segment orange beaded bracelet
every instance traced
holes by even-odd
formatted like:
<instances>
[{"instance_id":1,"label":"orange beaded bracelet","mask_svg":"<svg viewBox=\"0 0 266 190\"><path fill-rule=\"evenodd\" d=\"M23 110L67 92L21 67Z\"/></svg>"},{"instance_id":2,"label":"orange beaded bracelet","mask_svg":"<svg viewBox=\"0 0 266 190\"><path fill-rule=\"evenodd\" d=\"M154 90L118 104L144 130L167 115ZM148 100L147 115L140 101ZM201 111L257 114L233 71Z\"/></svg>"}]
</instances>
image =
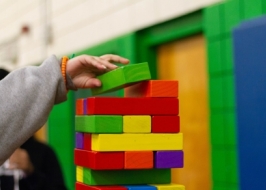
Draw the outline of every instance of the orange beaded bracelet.
<instances>
[{"instance_id":1,"label":"orange beaded bracelet","mask_svg":"<svg viewBox=\"0 0 266 190\"><path fill-rule=\"evenodd\" d=\"M61 68L61 72L64 79L65 84L66 86L66 81L67 83L66 78L66 69L68 58L67 56L63 56L62 61Z\"/></svg>"}]
</instances>

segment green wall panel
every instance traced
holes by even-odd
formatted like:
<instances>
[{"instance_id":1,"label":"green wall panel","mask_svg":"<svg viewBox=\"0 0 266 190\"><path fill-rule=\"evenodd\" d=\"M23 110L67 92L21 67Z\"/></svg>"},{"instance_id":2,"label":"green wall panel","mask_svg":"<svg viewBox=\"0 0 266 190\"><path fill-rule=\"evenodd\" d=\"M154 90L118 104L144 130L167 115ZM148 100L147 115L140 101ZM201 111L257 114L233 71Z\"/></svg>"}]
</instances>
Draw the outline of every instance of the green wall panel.
<instances>
[{"instance_id":1,"label":"green wall panel","mask_svg":"<svg viewBox=\"0 0 266 190\"><path fill-rule=\"evenodd\" d=\"M213 179L213 189L223 188L228 189L238 189L238 173L236 169L237 167L236 162L237 164L237 153L235 149L235 147L214 147L212 151L212 169L213 171L212 175Z\"/></svg>"},{"instance_id":2,"label":"green wall panel","mask_svg":"<svg viewBox=\"0 0 266 190\"><path fill-rule=\"evenodd\" d=\"M212 157L211 155L212 165L212 178L215 185L215 182L220 182L224 183L227 182L227 168L226 157L227 151L223 148L214 148L212 151Z\"/></svg>"},{"instance_id":3,"label":"green wall panel","mask_svg":"<svg viewBox=\"0 0 266 190\"><path fill-rule=\"evenodd\" d=\"M224 104L223 91L223 77L219 76L209 77L209 94L210 108L213 109L219 110L223 109Z\"/></svg>"},{"instance_id":4,"label":"green wall panel","mask_svg":"<svg viewBox=\"0 0 266 190\"><path fill-rule=\"evenodd\" d=\"M214 75L212 74L217 74L221 73L222 69L222 61L221 40L208 40L207 48L208 56L208 70L209 74Z\"/></svg>"},{"instance_id":5,"label":"green wall panel","mask_svg":"<svg viewBox=\"0 0 266 190\"><path fill-rule=\"evenodd\" d=\"M222 19L221 15L222 13L221 4L217 4L208 7L204 9L203 13L204 17L204 34L209 38L217 38L222 32L223 31L222 26Z\"/></svg>"},{"instance_id":6,"label":"green wall panel","mask_svg":"<svg viewBox=\"0 0 266 190\"><path fill-rule=\"evenodd\" d=\"M234 67L233 50L231 32L234 26L235 26L239 23L244 12L241 7L243 4L242 0L229 0L219 4L205 8L204 13L204 17L205 35L207 36L209 81L209 100L211 113L210 122L210 131L212 147L212 165L213 185L213 189L230 189L235 190L239 189L237 181L238 180L237 161L236 157L237 153L235 146L236 146L236 133L234 88Z\"/></svg>"},{"instance_id":7,"label":"green wall panel","mask_svg":"<svg viewBox=\"0 0 266 190\"><path fill-rule=\"evenodd\" d=\"M224 119L224 115L221 113L212 113L211 111L210 118L210 125L212 126L210 130L211 138L210 136L211 142L211 144L214 146L220 146L218 147L224 146L225 142L226 135L225 130Z\"/></svg>"},{"instance_id":8,"label":"green wall panel","mask_svg":"<svg viewBox=\"0 0 266 190\"><path fill-rule=\"evenodd\" d=\"M197 32L202 31L202 15L201 11L198 11L181 17L176 19L171 20L164 23L153 26L148 29L145 29L138 32L141 33L142 38L142 42L149 46L153 46L162 44L167 42L171 42L174 39L190 35Z\"/></svg>"},{"instance_id":9,"label":"green wall panel","mask_svg":"<svg viewBox=\"0 0 266 190\"><path fill-rule=\"evenodd\" d=\"M233 27L234 27L240 22L241 18L240 1L241 0L229 0L222 4L222 7L223 17L220 18L223 19L224 27L225 32L231 33Z\"/></svg>"},{"instance_id":10,"label":"green wall panel","mask_svg":"<svg viewBox=\"0 0 266 190\"><path fill-rule=\"evenodd\" d=\"M233 55L233 47L231 35L230 33L229 36L227 36L221 39L221 43L222 59L222 70L226 72L226 73L230 72L229 73L233 74L232 71L234 70Z\"/></svg>"},{"instance_id":11,"label":"green wall panel","mask_svg":"<svg viewBox=\"0 0 266 190\"><path fill-rule=\"evenodd\" d=\"M226 172L228 184L233 187L237 187L239 186L238 179L238 174L237 167L238 169L237 162L237 153L236 146L229 146L231 147L226 147L227 151L227 158L226 162L227 168L227 174Z\"/></svg>"},{"instance_id":12,"label":"green wall panel","mask_svg":"<svg viewBox=\"0 0 266 190\"><path fill-rule=\"evenodd\" d=\"M264 0L262 0L262 11L264 15L266 12L266 1Z\"/></svg>"},{"instance_id":13,"label":"green wall panel","mask_svg":"<svg viewBox=\"0 0 266 190\"><path fill-rule=\"evenodd\" d=\"M224 182L215 181L213 184L213 186L212 190L238 190L238 187L237 186L233 184L229 184Z\"/></svg>"},{"instance_id":14,"label":"green wall panel","mask_svg":"<svg viewBox=\"0 0 266 190\"><path fill-rule=\"evenodd\" d=\"M253 18L259 16L263 14L263 11L262 2L266 0L242 0L243 2L243 7L242 7L244 11L244 19L248 19Z\"/></svg>"},{"instance_id":15,"label":"green wall panel","mask_svg":"<svg viewBox=\"0 0 266 190\"><path fill-rule=\"evenodd\" d=\"M233 110L235 107L235 85L234 78L233 74L225 74L223 78L223 89L224 89L223 93L224 101L224 106L226 109L227 110Z\"/></svg>"},{"instance_id":16,"label":"green wall panel","mask_svg":"<svg viewBox=\"0 0 266 190\"><path fill-rule=\"evenodd\" d=\"M52 146L55 151L60 163L63 172L64 178L66 184L69 189L73 189L75 180L75 173L73 157L74 141L74 109L73 96L73 92L68 92L68 100L65 102L54 106L50 114L48 122L48 143Z\"/></svg>"},{"instance_id":17,"label":"green wall panel","mask_svg":"<svg viewBox=\"0 0 266 190\"><path fill-rule=\"evenodd\" d=\"M225 145L228 146L236 146L236 114L234 110L230 110L232 111L225 111L223 115L225 129ZM236 152L236 149L235 150Z\"/></svg>"}]
</instances>

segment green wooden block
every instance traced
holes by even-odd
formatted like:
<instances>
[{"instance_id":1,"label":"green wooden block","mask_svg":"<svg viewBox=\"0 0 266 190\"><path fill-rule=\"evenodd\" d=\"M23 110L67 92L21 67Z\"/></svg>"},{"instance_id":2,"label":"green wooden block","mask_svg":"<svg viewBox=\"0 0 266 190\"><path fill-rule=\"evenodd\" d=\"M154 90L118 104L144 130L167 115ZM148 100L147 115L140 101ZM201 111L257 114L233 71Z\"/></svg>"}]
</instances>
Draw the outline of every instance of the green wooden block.
<instances>
[{"instance_id":1,"label":"green wooden block","mask_svg":"<svg viewBox=\"0 0 266 190\"><path fill-rule=\"evenodd\" d=\"M92 133L122 133L123 131L123 116L115 115L95 115L87 116L89 115L86 115L82 116L75 116L75 130L79 132Z\"/></svg>"},{"instance_id":2,"label":"green wooden block","mask_svg":"<svg viewBox=\"0 0 266 190\"><path fill-rule=\"evenodd\" d=\"M208 68L209 74L214 74L221 73L222 69L222 57L221 44L221 40L210 40L209 39L207 48L208 54Z\"/></svg>"},{"instance_id":3,"label":"green wooden block","mask_svg":"<svg viewBox=\"0 0 266 190\"><path fill-rule=\"evenodd\" d=\"M263 6L262 2L266 0L243 0L243 4L244 8L243 6L244 14L244 19L248 19L253 18L259 16L263 14Z\"/></svg>"},{"instance_id":4,"label":"green wooden block","mask_svg":"<svg viewBox=\"0 0 266 190\"><path fill-rule=\"evenodd\" d=\"M210 118L210 124L211 140L211 144L214 145L219 145L223 146L225 142L225 132L224 117L223 113L211 113Z\"/></svg>"},{"instance_id":5,"label":"green wooden block","mask_svg":"<svg viewBox=\"0 0 266 190\"><path fill-rule=\"evenodd\" d=\"M209 82L209 90L210 108L213 109L223 109L224 105L223 90L223 77L221 76L212 76L214 77L210 77Z\"/></svg>"},{"instance_id":6,"label":"green wooden block","mask_svg":"<svg viewBox=\"0 0 266 190\"><path fill-rule=\"evenodd\" d=\"M83 183L87 184L88 185L115 185L136 184L169 184L171 181L171 170L169 169L155 169L133 170L91 170L87 168L83 168Z\"/></svg>"},{"instance_id":7,"label":"green wooden block","mask_svg":"<svg viewBox=\"0 0 266 190\"><path fill-rule=\"evenodd\" d=\"M237 140L236 137L237 134L236 129L236 115L234 111L235 110L230 110L232 111L225 111L224 114L224 120L226 135L225 141L225 145L234 146L236 146L237 142L235 141Z\"/></svg>"},{"instance_id":8,"label":"green wooden block","mask_svg":"<svg viewBox=\"0 0 266 190\"><path fill-rule=\"evenodd\" d=\"M147 62L144 63L134 64L123 66L111 71L97 77L102 83L101 87L91 89L92 93L92 95L96 95L112 91L118 90L135 83L138 82L151 79L151 77L148 64Z\"/></svg>"},{"instance_id":9,"label":"green wooden block","mask_svg":"<svg viewBox=\"0 0 266 190\"><path fill-rule=\"evenodd\" d=\"M222 27L221 22L221 4L215 4L217 5L210 6L204 9L203 15L204 17L204 27L205 33L208 38L212 37L216 37L220 34L221 34L222 29L220 28Z\"/></svg>"},{"instance_id":10,"label":"green wooden block","mask_svg":"<svg viewBox=\"0 0 266 190\"><path fill-rule=\"evenodd\" d=\"M224 25L224 28L225 32L230 32L230 34L232 30L241 20L240 2L240 0L228 0L224 2L223 7L223 14L224 16L222 17Z\"/></svg>"}]
</instances>

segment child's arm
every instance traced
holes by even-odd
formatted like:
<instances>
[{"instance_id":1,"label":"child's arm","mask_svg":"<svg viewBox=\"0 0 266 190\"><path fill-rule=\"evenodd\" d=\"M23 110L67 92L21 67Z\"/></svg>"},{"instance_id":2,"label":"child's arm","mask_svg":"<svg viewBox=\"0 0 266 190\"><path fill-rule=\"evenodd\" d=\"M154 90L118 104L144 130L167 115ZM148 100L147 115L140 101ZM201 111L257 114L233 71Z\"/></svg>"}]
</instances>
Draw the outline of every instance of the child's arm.
<instances>
[{"instance_id":1,"label":"child's arm","mask_svg":"<svg viewBox=\"0 0 266 190\"><path fill-rule=\"evenodd\" d=\"M50 56L40 67L28 67L12 72L0 82L0 165L23 143L31 136L42 126L44 125L54 104L62 102L66 100L66 86L62 77L60 65L62 63L54 56ZM90 88L101 85L100 81L94 77L109 70L116 68L116 66L111 63L113 61L127 64L128 60L114 55L109 55L97 57L82 55L68 61L66 69L67 74L71 77L74 85L78 88Z\"/></svg>"}]
</instances>

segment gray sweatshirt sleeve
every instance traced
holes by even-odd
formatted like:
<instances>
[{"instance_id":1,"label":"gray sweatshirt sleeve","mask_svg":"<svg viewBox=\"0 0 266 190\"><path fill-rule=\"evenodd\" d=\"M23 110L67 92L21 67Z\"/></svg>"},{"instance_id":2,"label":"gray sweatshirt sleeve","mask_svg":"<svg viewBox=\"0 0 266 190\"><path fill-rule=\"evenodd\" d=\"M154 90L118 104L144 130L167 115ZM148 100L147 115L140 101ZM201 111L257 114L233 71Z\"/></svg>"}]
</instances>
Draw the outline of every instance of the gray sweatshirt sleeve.
<instances>
[{"instance_id":1,"label":"gray sweatshirt sleeve","mask_svg":"<svg viewBox=\"0 0 266 190\"><path fill-rule=\"evenodd\" d=\"M53 106L55 104L62 102L66 100L66 90L60 67L60 63L55 56L50 56L41 66L35 67L31 66L11 72L7 77L0 81L0 166L13 152L13 151L26 141L30 137L41 127L44 125Z\"/></svg>"}]
</instances>

